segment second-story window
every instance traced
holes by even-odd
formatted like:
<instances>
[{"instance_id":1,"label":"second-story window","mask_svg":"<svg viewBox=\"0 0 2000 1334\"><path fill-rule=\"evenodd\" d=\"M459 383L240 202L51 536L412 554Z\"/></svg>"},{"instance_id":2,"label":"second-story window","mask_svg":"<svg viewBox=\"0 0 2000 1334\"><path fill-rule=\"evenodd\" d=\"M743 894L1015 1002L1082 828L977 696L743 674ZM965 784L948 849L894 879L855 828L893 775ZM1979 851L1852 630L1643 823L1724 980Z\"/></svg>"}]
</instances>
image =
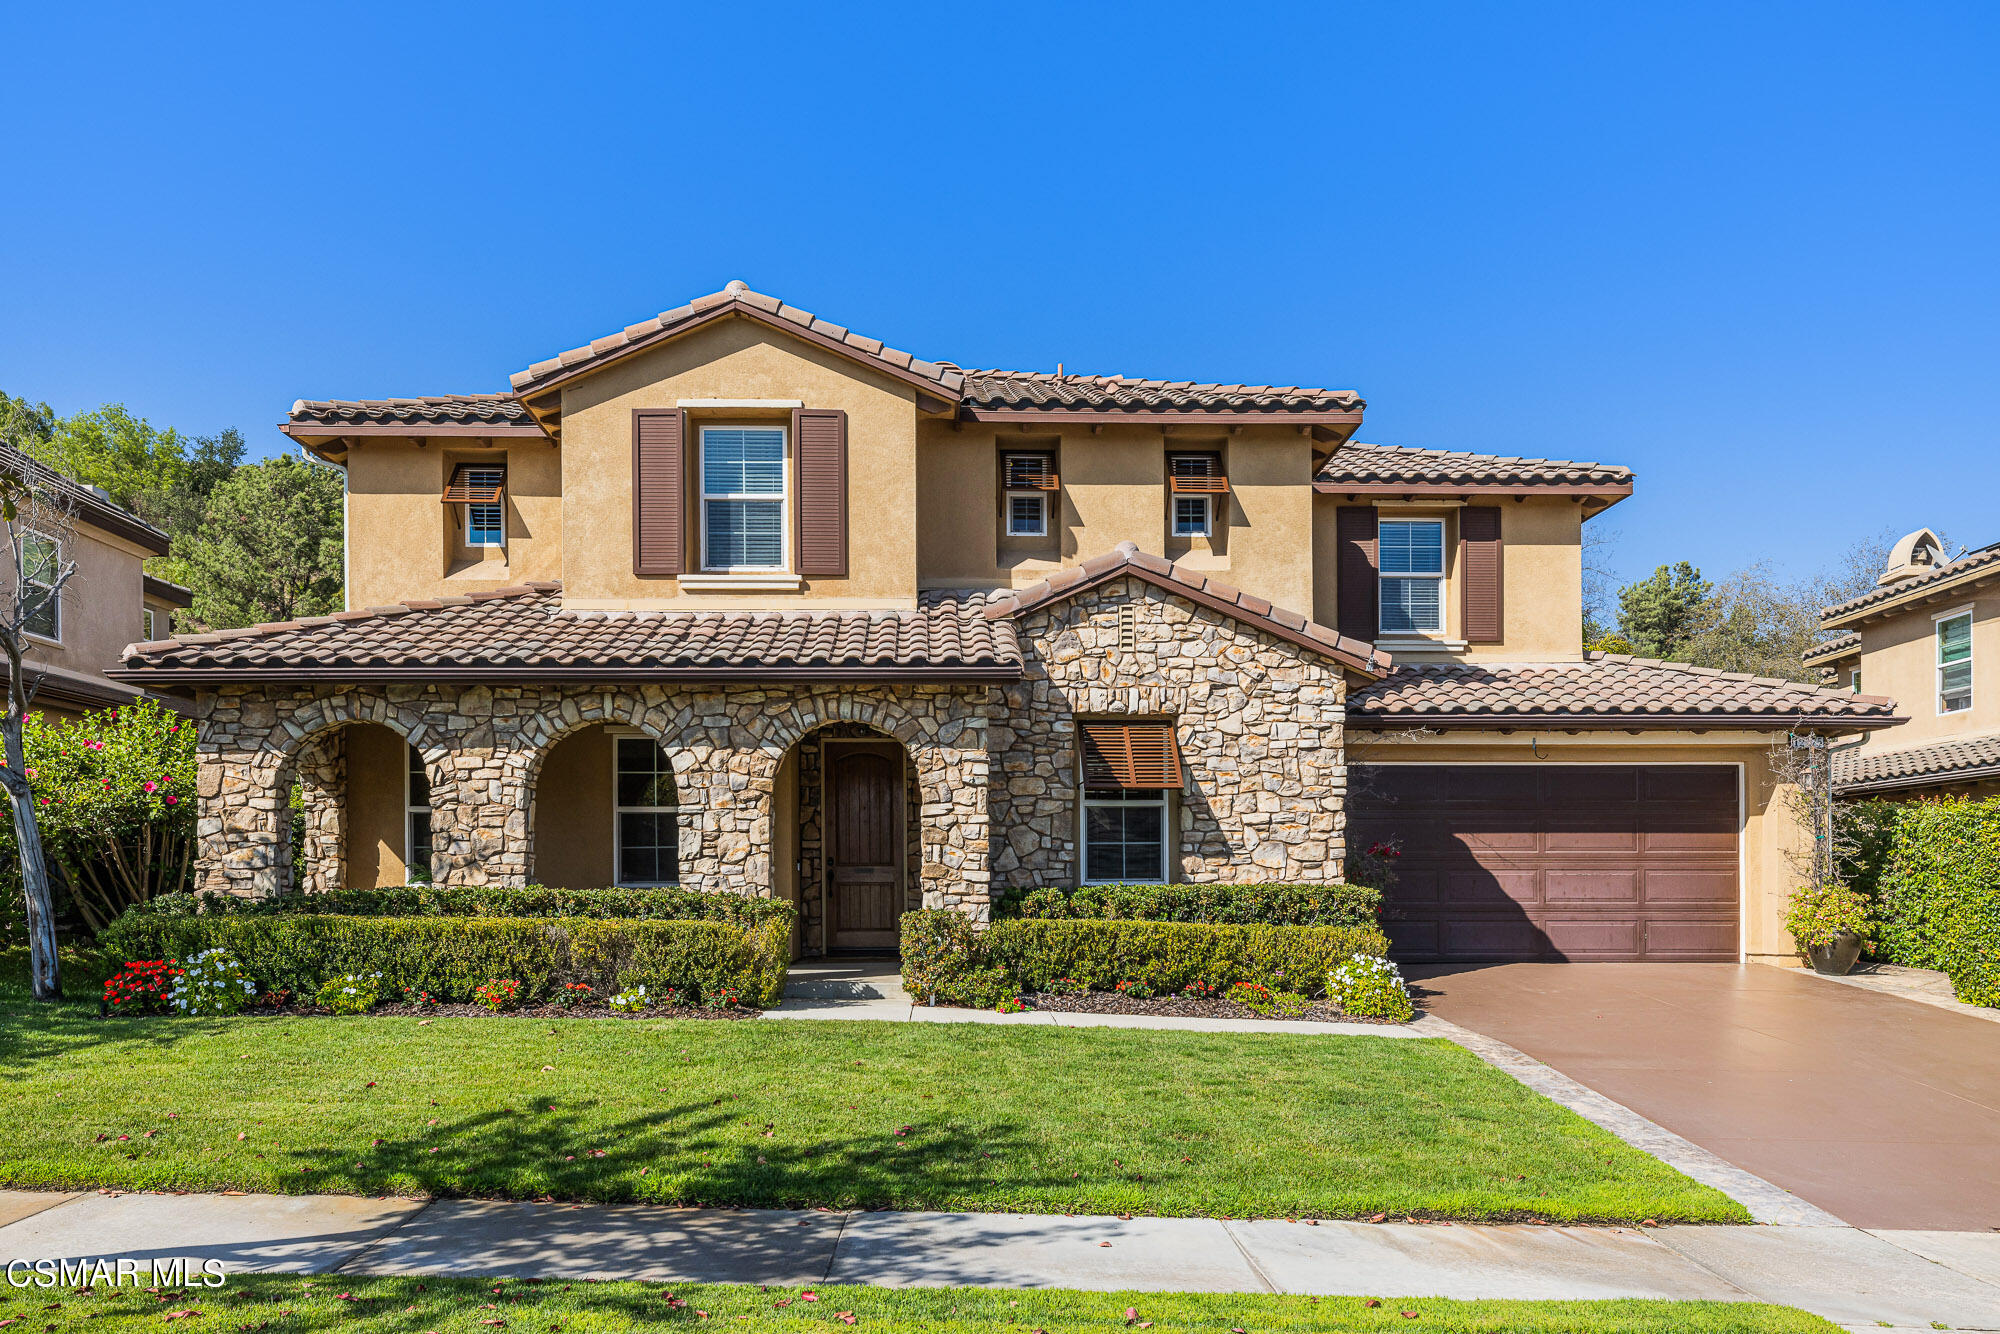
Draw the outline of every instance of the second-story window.
<instances>
[{"instance_id":1,"label":"second-story window","mask_svg":"<svg viewBox=\"0 0 2000 1334\"><path fill-rule=\"evenodd\" d=\"M1173 535L1178 536L1208 536L1211 530L1211 497L1178 495L1173 498Z\"/></svg>"},{"instance_id":2,"label":"second-story window","mask_svg":"<svg viewBox=\"0 0 2000 1334\"><path fill-rule=\"evenodd\" d=\"M1171 533L1177 537L1208 536L1212 534L1218 498L1226 495L1228 486L1220 453L1204 451L1171 453L1166 457L1171 505Z\"/></svg>"},{"instance_id":3,"label":"second-story window","mask_svg":"<svg viewBox=\"0 0 2000 1334\"><path fill-rule=\"evenodd\" d=\"M1938 619L1936 626L1938 688L1938 713L1942 715L1970 710L1973 700L1973 615L1970 610Z\"/></svg>"},{"instance_id":4,"label":"second-story window","mask_svg":"<svg viewBox=\"0 0 2000 1334\"><path fill-rule=\"evenodd\" d=\"M1047 515L1046 498L1040 493L1010 493L1007 498L1007 536L1044 536L1047 532Z\"/></svg>"},{"instance_id":5,"label":"second-story window","mask_svg":"<svg viewBox=\"0 0 2000 1334\"><path fill-rule=\"evenodd\" d=\"M1443 627L1445 560L1443 520L1384 520L1379 523L1380 627L1383 633L1442 633Z\"/></svg>"},{"instance_id":6,"label":"second-story window","mask_svg":"<svg viewBox=\"0 0 2000 1334\"><path fill-rule=\"evenodd\" d=\"M443 497L447 506L457 506L460 512L464 546L476 549L505 548L505 505L504 501L506 470L504 464L457 463Z\"/></svg>"},{"instance_id":7,"label":"second-story window","mask_svg":"<svg viewBox=\"0 0 2000 1334\"><path fill-rule=\"evenodd\" d=\"M21 544L22 580L29 591L29 599L38 603L22 625L25 632L53 641L61 640L62 624L60 593L54 588L61 564L61 545L58 539L31 530L23 531Z\"/></svg>"},{"instance_id":8,"label":"second-story window","mask_svg":"<svg viewBox=\"0 0 2000 1334\"><path fill-rule=\"evenodd\" d=\"M701 513L704 569L717 572L786 569L786 428L774 427L703 427L701 431Z\"/></svg>"},{"instance_id":9,"label":"second-story window","mask_svg":"<svg viewBox=\"0 0 2000 1334\"><path fill-rule=\"evenodd\" d=\"M1049 534L1049 498L1059 487L1054 454L1044 451L1004 451L1001 456L1001 478L1004 500L1005 534L1010 537L1041 537Z\"/></svg>"}]
</instances>

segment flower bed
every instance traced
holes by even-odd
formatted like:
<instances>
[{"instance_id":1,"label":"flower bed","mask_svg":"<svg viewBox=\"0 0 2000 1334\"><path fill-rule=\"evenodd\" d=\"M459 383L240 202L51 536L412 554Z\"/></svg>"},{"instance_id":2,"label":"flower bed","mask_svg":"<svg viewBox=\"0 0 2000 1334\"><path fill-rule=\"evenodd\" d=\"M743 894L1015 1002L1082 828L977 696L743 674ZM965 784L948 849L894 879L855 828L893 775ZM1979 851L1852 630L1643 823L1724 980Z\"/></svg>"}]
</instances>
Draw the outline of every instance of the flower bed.
<instances>
[{"instance_id":1,"label":"flower bed","mask_svg":"<svg viewBox=\"0 0 2000 1334\"><path fill-rule=\"evenodd\" d=\"M1355 883L1309 884L1275 883L1203 884L1120 884L1004 891L995 903L995 919L1088 920L1136 920L1224 925L1361 926L1374 924L1380 918L1382 899L1379 889Z\"/></svg>"},{"instance_id":2,"label":"flower bed","mask_svg":"<svg viewBox=\"0 0 2000 1334\"><path fill-rule=\"evenodd\" d=\"M751 927L717 921L647 921L585 918L363 917L304 914L247 915L134 912L105 930L99 941L113 961L190 959L217 946L231 951L262 992L287 991L298 997L319 997L322 987L339 979L361 979L383 999L423 993L440 1003L470 1003L490 983L511 983L510 1003L529 1006L558 998L568 984L582 983L598 997L641 986L701 1002L722 996L749 1006L773 1005L782 995L790 952L790 921L776 918Z\"/></svg>"},{"instance_id":3,"label":"flower bed","mask_svg":"<svg viewBox=\"0 0 2000 1334\"><path fill-rule=\"evenodd\" d=\"M580 918L659 921L722 921L748 926L779 922L789 930L798 915L791 903L724 892L707 893L671 887L649 888L564 889L541 886L514 887L417 885L376 889L349 889L312 894L294 893L262 900L187 893L158 896L136 911L164 915L286 916Z\"/></svg>"},{"instance_id":4,"label":"flower bed","mask_svg":"<svg viewBox=\"0 0 2000 1334\"><path fill-rule=\"evenodd\" d=\"M1302 1021L1356 1023L1391 1025L1401 1021L1348 1014L1324 999L1311 1001L1296 1014L1264 1013L1220 996L1200 997L1180 995L1138 999L1112 992L1087 992L1083 993L1039 993L1022 996L1029 1009L1065 1013L1144 1015L1180 1018L1210 1018L1270 1021L1279 1024Z\"/></svg>"}]
</instances>

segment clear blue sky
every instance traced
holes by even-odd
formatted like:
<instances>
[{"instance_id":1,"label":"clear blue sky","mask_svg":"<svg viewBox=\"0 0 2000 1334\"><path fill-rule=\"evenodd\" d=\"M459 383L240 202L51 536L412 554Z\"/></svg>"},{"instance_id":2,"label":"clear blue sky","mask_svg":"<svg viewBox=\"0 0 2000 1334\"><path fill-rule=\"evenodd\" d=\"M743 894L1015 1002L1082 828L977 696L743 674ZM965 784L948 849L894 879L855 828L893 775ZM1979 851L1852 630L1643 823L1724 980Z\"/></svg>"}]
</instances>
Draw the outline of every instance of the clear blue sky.
<instances>
[{"instance_id":1,"label":"clear blue sky","mask_svg":"<svg viewBox=\"0 0 2000 1334\"><path fill-rule=\"evenodd\" d=\"M1638 469L1639 494L1609 514L1625 576L1686 556L1714 575L1763 557L1803 572L1867 531L1932 524L1973 545L2000 539L2000 4L1623 4L1119 7L854 6L380 5L359 1L190 14L191 7L16 6L0 21L8 192L0 222L0 387L73 412L111 399L193 434L239 425L260 454L284 447L274 427L293 399L504 389L509 372L738 278L917 354L981 365L1357 388L1369 401L1365 438L1394 443L1612 461Z\"/></svg>"}]
</instances>

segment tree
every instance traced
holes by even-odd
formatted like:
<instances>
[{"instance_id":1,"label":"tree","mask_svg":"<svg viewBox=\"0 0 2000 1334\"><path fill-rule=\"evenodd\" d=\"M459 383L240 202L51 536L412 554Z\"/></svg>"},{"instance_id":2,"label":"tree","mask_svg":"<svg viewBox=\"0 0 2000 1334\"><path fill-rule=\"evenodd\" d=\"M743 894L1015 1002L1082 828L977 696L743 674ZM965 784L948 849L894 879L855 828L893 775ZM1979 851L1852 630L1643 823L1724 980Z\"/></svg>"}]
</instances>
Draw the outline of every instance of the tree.
<instances>
[{"instance_id":1,"label":"tree","mask_svg":"<svg viewBox=\"0 0 2000 1334\"><path fill-rule=\"evenodd\" d=\"M341 609L343 582L343 484L338 472L290 455L238 467L208 495L203 519L179 560L195 593L193 616L208 627L224 628L324 614Z\"/></svg>"},{"instance_id":2,"label":"tree","mask_svg":"<svg viewBox=\"0 0 2000 1334\"><path fill-rule=\"evenodd\" d=\"M26 659L32 647L28 634L48 630L48 618L58 613L62 591L76 573L71 534L75 526L77 499L65 484L18 450L0 450L0 534L5 540L4 589L0 589L0 653L6 671L6 698L0 726L0 788L6 789L26 900L32 995L39 1001L61 999L52 894L24 745L24 728L42 677Z\"/></svg>"},{"instance_id":3,"label":"tree","mask_svg":"<svg viewBox=\"0 0 2000 1334\"><path fill-rule=\"evenodd\" d=\"M1601 518L1596 522L1583 524L1581 543L1583 640L1590 646L1611 634L1611 605L1616 587L1612 553L1621 535L1618 529L1607 527ZM1629 647L1617 651L1630 651Z\"/></svg>"},{"instance_id":4,"label":"tree","mask_svg":"<svg viewBox=\"0 0 2000 1334\"><path fill-rule=\"evenodd\" d=\"M56 419L52 409L47 403L34 404L23 398L14 398L0 390L0 446L8 446L33 454L32 445L46 441L52 433Z\"/></svg>"},{"instance_id":5,"label":"tree","mask_svg":"<svg viewBox=\"0 0 2000 1334\"><path fill-rule=\"evenodd\" d=\"M57 472L81 482L103 488L117 505L134 509L143 495L166 492L179 483L187 468L184 437L171 428L161 430L134 416L121 404L112 403L93 411L55 420L46 438L22 445L26 451Z\"/></svg>"},{"instance_id":6,"label":"tree","mask_svg":"<svg viewBox=\"0 0 2000 1334\"><path fill-rule=\"evenodd\" d=\"M1685 662L1691 642L1701 619L1703 606L1713 589L1690 562L1682 561L1673 566L1661 565L1646 579L1622 588L1618 597L1618 630L1643 656Z\"/></svg>"}]
</instances>

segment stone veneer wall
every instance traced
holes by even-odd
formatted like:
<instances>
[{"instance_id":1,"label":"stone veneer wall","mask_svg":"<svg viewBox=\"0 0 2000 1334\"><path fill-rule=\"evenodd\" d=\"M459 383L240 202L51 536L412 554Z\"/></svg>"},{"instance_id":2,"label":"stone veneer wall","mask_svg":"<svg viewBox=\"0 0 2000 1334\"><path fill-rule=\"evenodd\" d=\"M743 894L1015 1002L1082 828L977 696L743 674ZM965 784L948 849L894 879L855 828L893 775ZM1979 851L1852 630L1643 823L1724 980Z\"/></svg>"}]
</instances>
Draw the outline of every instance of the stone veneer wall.
<instances>
[{"instance_id":1,"label":"stone veneer wall","mask_svg":"<svg viewBox=\"0 0 2000 1334\"><path fill-rule=\"evenodd\" d=\"M533 792L541 760L562 736L596 722L632 725L662 741L682 793L681 880L689 888L771 895L771 822L775 775L786 752L806 734L831 723L861 723L903 742L920 791L921 881L924 906L956 908L984 921L989 889L987 830L989 688L981 686L634 686L597 688L571 685L471 686L414 683L300 688L226 685L200 701L198 849L202 889L248 896L274 895L289 883L289 783L301 777L318 808L308 817L312 889L338 884L338 826L338 755L335 729L354 722L378 722L403 734L422 754L431 775L435 877L444 883L525 884L532 844Z\"/></svg>"},{"instance_id":2,"label":"stone veneer wall","mask_svg":"<svg viewBox=\"0 0 2000 1334\"><path fill-rule=\"evenodd\" d=\"M996 781L991 803L996 888L1075 884L1079 876L1079 793L1074 718L1173 716L1188 779L1178 804L1179 877L1188 882L1329 881L1341 878L1344 858L1346 768L1344 751L1345 679L1340 665L1137 580L1126 577L1023 616L1016 625L1029 666L1025 680L1000 689L1005 701L989 731ZM1133 603L1129 647L1121 647L1120 606Z\"/></svg>"}]
</instances>

